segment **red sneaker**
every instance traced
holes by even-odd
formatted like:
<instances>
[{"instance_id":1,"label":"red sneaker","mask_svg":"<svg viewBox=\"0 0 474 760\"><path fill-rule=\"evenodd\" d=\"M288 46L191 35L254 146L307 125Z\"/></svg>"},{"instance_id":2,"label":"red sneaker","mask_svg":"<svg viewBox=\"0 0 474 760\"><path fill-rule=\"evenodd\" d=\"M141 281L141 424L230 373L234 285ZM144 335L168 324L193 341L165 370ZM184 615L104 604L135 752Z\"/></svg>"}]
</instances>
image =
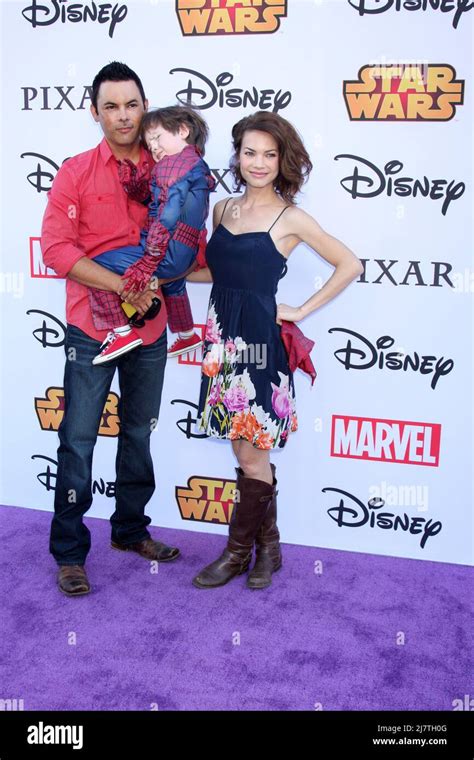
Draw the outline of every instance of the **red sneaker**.
<instances>
[{"instance_id":1,"label":"red sneaker","mask_svg":"<svg viewBox=\"0 0 474 760\"><path fill-rule=\"evenodd\" d=\"M199 347L203 344L203 340L195 333L188 338L178 338L172 345L168 350L168 356L171 357L177 356L186 353Z\"/></svg>"},{"instance_id":2,"label":"red sneaker","mask_svg":"<svg viewBox=\"0 0 474 760\"><path fill-rule=\"evenodd\" d=\"M92 364L97 365L105 363L122 355L132 350L144 342L132 328L127 334L120 334L111 330L102 344L100 353L93 359Z\"/></svg>"}]
</instances>

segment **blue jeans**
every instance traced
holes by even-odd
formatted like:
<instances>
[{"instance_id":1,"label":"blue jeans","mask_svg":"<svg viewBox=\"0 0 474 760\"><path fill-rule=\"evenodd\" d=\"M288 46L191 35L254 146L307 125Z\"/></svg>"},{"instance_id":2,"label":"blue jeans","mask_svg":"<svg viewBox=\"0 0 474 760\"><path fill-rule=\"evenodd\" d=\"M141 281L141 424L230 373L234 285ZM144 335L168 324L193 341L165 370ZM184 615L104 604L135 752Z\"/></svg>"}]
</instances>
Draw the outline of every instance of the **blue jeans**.
<instances>
[{"instance_id":1,"label":"blue jeans","mask_svg":"<svg viewBox=\"0 0 474 760\"><path fill-rule=\"evenodd\" d=\"M83 565L90 548L90 532L82 520L92 503L92 459L100 422L115 370L118 369L120 392L119 408L120 426L116 459L115 512L110 516L112 539L126 545L150 537L147 527L152 520L145 515L145 508L155 489L153 465L150 450L150 434L158 420L167 354L166 329L155 343L138 348L106 364L95 366L90 363L99 350L100 342L91 338L78 328L68 324L65 343L66 361L64 380L65 411L59 430L58 464L53 517L50 536L50 551L59 565Z\"/></svg>"}]
</instances>

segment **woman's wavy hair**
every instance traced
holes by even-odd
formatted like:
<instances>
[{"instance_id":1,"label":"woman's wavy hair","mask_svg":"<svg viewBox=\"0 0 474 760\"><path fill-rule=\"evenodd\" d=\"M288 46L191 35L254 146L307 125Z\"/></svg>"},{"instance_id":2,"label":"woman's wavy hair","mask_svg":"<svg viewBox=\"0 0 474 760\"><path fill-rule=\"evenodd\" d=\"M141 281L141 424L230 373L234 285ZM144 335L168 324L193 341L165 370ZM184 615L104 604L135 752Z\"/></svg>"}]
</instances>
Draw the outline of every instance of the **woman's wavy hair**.
<instances>
[{"instance_id":1,"label":"woman's wavy hair","mask_svg":"<svg viewBox=\"0 0 474 760\"><path fill-rule=\"evenodd\" d=\"M235 190L240 190L241 186L247 184L240 173L239 158L244 133L249 130L257 130L265 132L271 135L277 143L279 156L279 173L274 182L274 189L287 203L295 204L295 197L308 177L313 167L312 163L299 134L291 123L276 113L264 111L259 111L249 116L245 117L235 124L232 129L232 138L234 152L230 162L230 169L237 186Z\"/></svg>"},{"instance_id":2,"label":"woman's wavy hair","mask_svg":"<svg viewBox=\"0 0 474 760\"><path fill-rule=\"evenodd\" d=\"M180 105L175 105L167 107L154 109L146 113L142 119L141 128L141 137L143 142L145 142L144 137L146 131L160 126L172 133L176 134L182 124L187 125L189 132L186 142L197 146L204 157L205 151L205 144L209 135L209 129L207 124L197 111L188 106Z\"/></svg>"}]
</instances>

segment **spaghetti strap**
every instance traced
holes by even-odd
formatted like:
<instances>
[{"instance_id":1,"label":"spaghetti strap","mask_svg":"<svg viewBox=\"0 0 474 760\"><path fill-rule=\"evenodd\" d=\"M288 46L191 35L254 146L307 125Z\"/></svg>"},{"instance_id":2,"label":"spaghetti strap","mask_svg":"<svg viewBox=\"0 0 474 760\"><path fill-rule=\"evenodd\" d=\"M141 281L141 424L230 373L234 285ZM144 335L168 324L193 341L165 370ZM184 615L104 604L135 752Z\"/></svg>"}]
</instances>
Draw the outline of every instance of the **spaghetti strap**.
<instances>
[{"instance_id":1,"label":"spaghetti strap","mask_svg":"<svg viewBox=\"0 0 474 760\"><path fill-rule=\"evenodd\" d=\"M278 220L280 217L289 206L286 206L280 213L271 226L268 231L269 232Z\"/></svg>"},{"instance_id":2,"label":"spaghetti strap","mask_svg":"<svg viewBox=\"0 0 474 760\"><path fill-rule=\"evenodd\" d=\"M230 198L228 198L225 203L221 216L219 223L219 225L222 221L222 219L226 209L228 201L232 199Z\"/></svg>"}]
</instances>

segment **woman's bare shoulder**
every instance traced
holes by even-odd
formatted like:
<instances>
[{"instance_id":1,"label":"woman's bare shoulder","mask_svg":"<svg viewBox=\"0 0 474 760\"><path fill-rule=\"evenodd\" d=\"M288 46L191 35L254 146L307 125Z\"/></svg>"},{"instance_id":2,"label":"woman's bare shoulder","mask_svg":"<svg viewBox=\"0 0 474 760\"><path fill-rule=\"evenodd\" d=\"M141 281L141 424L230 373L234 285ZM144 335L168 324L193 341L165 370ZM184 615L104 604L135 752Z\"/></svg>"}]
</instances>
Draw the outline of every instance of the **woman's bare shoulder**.
<instances>
[{"instance_id":1,"label":"woman's bare shoulder","mask_svg":"<svg viewBox=\"0 0 474 760\"><path fill-rule=\"evenodd\" d=\"M290 219L295 223L302 223L312 218L308 213L301 208L295 205L290 205L285 212L285 216Z\"/></svg>"},{"instance_id":2,"label":"woman's bare shoulder","mask_svg":"<svg viewBox=\"0 0 474 760\"><path fill-rule=\"evenodd\" d=\"M294 234L298 235L299 232L307 231L310 227L319 226L315 218L310 214L298 206L289 206L285 213L286 220L285 220L287 228Z\"/></svg>"}]
</instances>

